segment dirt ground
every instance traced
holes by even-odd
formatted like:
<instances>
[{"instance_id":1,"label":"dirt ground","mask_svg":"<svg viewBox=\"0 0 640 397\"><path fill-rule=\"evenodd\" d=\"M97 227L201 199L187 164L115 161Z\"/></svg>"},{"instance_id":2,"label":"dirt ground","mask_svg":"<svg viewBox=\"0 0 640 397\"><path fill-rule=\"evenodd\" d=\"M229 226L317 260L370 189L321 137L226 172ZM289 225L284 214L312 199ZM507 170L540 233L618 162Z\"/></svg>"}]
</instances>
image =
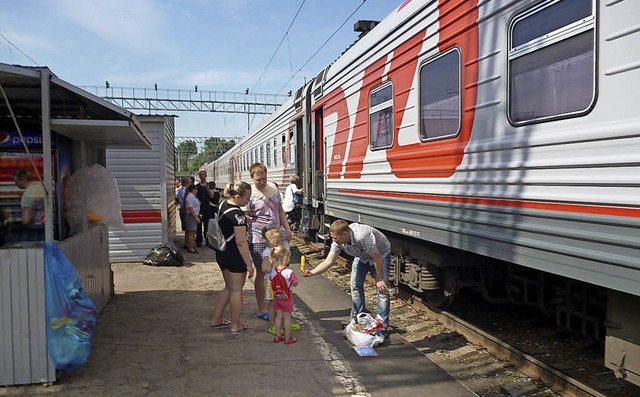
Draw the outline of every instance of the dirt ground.
<instances>
[{"instance_id":1,"label":"dirt ground","mask_svg":"<svg viewBox=\"0 0 640 397\"><path fill-rule=\"evenodd\" d=\"M351 302L348 292L348 270L336 267L324 277L307 278L295 292L298 302L294 316L303 329L295 334L299 342L288 346L272 344L272 335L265 332L267 323L253 316L257 309L252 283L248 281L244 288L244 310L242 321L249 329L241 335L232 335L226 330L211 331L209 324L215 296L224 284L213 251L200 247L197 254L184 253L184 267L153 267L138 263L112 264L116 294L99 316L89 361L86 366L74 372L59 372L54 385L34 385L0 388L0 396L25 396L58 395L76 397L89 395L104 396L259 396L267 394L283 396L317 395L352 396L392 396L428 392L432 396L465 395L471 390L480 396L517 395L554 395L543 388L532 386L526 377L516 373L508 364L492 360L470 373L468 354L472 349L464 342L452 337L448 330L424 318L398 299L392 299L392 335L378 358L364 360L355 356L342 334L340 325L346 320ZM435 363L466 385L452 395L450 381L428 379L430 375L442 372ZM294 243L292 268L299 264L299 253L306 248L301 241ZM321 256L308 252L310 266ZM392 371L380 378L380 366ZM373 298L376 294L367 286L367 298Z\"/></svg>"},{"instance_id":2,"label":"dirt ground","mask_svg":"<svg viewBox=\"0 0 640 397\"><path fill-rule=\"evenodd\" d=\"M244 310L242 321L249 329L240 335L233 335L226 329L212 331L209 326L215 295L224 285L220 270L214 260L214 252L201 247L198 254L184 253L184 267L160 267L146 266L140 263L112 264L116 295L110 301L98 318L89 363L75 372L58 372L54 385L32 385L0 388L0 396L35 395L60 395L73 397L90 395L105 396L195 396L222 395L260 396L267 389L279 395L337 395L344 388L329 364L331 360L315 349L313 337L299 337L299 343L291 345L274 345L271 335L266 332L267 323L253 316L257 309L252 283L248 282L244 290ZM317 373L322 381L298 382L291 377L279 378L278 360L283 360L304 373ZM297 334L313 332L321 334L324 330L314 329L299 319L305 329Z\"/></svg>"}]
</instances>

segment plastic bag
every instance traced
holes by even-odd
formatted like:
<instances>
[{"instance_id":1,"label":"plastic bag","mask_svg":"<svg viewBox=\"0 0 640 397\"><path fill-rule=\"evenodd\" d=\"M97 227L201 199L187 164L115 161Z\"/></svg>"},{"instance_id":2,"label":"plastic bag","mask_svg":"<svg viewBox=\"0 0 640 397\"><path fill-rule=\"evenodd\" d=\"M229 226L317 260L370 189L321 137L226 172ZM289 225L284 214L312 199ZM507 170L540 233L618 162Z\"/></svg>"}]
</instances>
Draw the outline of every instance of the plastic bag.
<instances>
[{"instance_id":1,"label":"plastic bag","mask_svg":"<svg viewBox=\"0 0 640 397\"><path fill-rule=\"evenodd\" d=\"M374 319L369 313L359 313L345 328L344 333L345 337L355 346L362 346L373 347L385 341L382 332L384 328L384 322L379 315Z\"/></svg>"},{"instance_id":2,"label":"plastic bag","mask_svg":"<svg viewBox=\"0 0 640 397\"><path fill-rule=\"evenodd\" d=\"M56 369L63 370L75 370L84 365L88 360L97 317L96 307L83 289L80 277L71 263L54 243L47 242L44 247L45 261L45 302L47 341L48 352Z\"/></svg>"},{"instance_id":3,"label":"plastic bag","mask_svg":"<svg viewBox=\"0 0 640 397\"><path fill-rule=\"evenodd\" d=\"M182 253L178 251L177 247L171 243L165 243L152 249L143 261L143 265L158 266L173 266L178 267L183 266L183 257Z\"/></svg>"},{"instance_id":4,"label":"plastic bag","mask_svg":"<svg viewBox=\"0 0 640 397\"><path fill-rule=\"evenodd\" d=\"M124 229L124 223L122 217L122 206L117 181L105 167L99 164L95 164L88 168L78 170L69 177L65 187L65 215L72 235L82 231L83 218L87 218L88 222L101 222L111 227ZM82 183L86 183L87 213L83 213L83 200Z\"/></svg>"}]
</instances>

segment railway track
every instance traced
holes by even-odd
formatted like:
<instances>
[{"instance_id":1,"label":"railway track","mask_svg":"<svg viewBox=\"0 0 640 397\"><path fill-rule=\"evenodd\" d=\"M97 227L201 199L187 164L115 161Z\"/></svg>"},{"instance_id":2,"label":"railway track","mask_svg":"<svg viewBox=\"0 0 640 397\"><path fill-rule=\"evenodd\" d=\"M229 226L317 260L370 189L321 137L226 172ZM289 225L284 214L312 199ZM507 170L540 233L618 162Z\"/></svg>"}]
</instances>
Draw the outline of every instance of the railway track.
<instances>
[{"instance_id":1,"label":"railway track","mask_svg":"<svg viewBox=\"0 0 640 397\"><path fill-rule=\"evenodd\" d=\"M509 338L499 338L475 325L455 313L434 308L407 292L399 290L392 299L391 324L394 331L480 396L529 396L626 397L637 395L640 391L636 386L612 377L601 363L601 374L586 373L578 379L544 361L549 348L538 349L536 353L528 353L516 346L506 342ZM345 291L349 291L350 273L347 260L342 260L340 266L336 266L324 275ZM313 267L323 259L322 248L306 244L302 239L296 239L293 244L302 254L306 255L308 266ZM375 293L373 283L369 283L365 291L368 307L375 307ZM612 383L600 383L601 389L582 379L596 380L598 376L607 376ZM522 325L511 332L519 332L527 336L527 325ZM581 358L565 357L569 361L580 362ZM594 371L586 365L584 372ZM541 335L531 335L532 341ZM533 345L545 345L534 341ZM568 348L567 355L571 354Z\"/></svg>"}]
</instances>

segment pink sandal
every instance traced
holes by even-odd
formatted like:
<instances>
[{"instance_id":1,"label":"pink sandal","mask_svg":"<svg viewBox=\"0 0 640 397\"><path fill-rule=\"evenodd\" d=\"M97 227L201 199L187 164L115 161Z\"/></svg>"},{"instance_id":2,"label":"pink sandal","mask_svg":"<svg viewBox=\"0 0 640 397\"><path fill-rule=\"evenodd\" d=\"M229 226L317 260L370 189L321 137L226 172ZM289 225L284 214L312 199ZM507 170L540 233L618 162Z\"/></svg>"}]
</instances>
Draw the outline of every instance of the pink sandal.
<instances>
[{"instance_id":1,"label":"pink sandal","mask_svg":"<svg viewBox=\"0 0 640 397\"><path fill-rule=\"evenodd\" d=\"M285 340L285 338L281 336L276 336L273 338L273 342L276 343L278 343L284 340Z\"/></svg>"},{"instance_id":2,"label":"pink sandal","mask_svg":"<svg viewBox=\"0 0 640 397\"><path fill-rule=\"evenodd\" d=\"M297 342L297 339L294 337L287 337L289 338L284 338L284 344L287 345L292 344Z\"/></svg>"}]
</instances>

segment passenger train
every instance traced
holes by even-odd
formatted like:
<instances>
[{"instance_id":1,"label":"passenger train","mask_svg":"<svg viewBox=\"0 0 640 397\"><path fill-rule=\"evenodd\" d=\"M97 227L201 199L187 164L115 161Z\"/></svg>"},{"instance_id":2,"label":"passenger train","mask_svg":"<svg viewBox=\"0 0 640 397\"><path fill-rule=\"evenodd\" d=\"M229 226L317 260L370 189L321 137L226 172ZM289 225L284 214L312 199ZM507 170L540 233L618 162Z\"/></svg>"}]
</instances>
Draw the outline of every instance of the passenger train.
<instances>
[{"instance_id":1,"label":"passenger train","mask_svg":"<svg viewBox=\"0 0 640 397\"><path fill-rule=\"evenodd\" d=\"M294 97L228 152L206 167L219 187L232 180L250 180L249 166L257 161L267 165L270 179L285 188L291 175L300 175L305 193L304 224L308 238L327 238L327 225L336 218L372 225L387 234L393 246L392 280L437 305L447 305L462 288L474 287L490 302L510 301L534 306L555 317L559 324L606 342L605 364L619 377L640 385L640 148L640 101L632 91L640 86L640 1L630 0L407 0L295 93Z\"/></svg>"}]
</instances>

